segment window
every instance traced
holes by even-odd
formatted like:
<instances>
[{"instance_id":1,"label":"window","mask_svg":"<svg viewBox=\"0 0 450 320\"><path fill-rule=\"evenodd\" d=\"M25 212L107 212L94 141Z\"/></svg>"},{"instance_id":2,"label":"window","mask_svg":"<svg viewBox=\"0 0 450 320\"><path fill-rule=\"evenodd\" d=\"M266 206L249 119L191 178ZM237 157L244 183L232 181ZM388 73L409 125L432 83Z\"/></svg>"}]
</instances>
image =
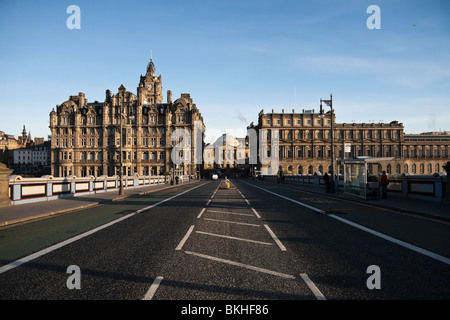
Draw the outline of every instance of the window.
<instances>
[{"instance_id":1,"label":"window","mask_svg":"<svg viewBox=\"0 0 450 320\"><path fill-rule=\"evenodd\" d=\"M266 121L267 126L268 124L269 126L271 122L268 118Z\"/></svg>"},{"instance_id":2,"label":"window","mask_svg":"<svg viewBox=\"0 0 450 320\"><path fill-rule=\"evenodd\" d=\"M299 165L298 167L297 174L303 174L303 169L302 165Z\"/></svg>"}]
</instances>

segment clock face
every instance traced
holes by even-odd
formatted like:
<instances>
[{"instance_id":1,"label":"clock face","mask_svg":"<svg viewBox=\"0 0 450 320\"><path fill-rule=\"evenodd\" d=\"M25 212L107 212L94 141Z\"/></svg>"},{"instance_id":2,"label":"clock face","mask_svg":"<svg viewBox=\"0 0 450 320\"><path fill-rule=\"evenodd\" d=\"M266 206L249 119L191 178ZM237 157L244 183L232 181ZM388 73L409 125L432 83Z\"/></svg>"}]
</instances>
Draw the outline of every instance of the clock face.
<instances>
[{"instance_id":1,"label":"clock face","mask_svg":"<svg viewBox=\"0 0 450 320\"><path fill-rule=\"evenodd\" d=\"M150 90L152 89L152 85L151 84L147 84L146 87L149 91Z\"/></svg>"}]
</instances>

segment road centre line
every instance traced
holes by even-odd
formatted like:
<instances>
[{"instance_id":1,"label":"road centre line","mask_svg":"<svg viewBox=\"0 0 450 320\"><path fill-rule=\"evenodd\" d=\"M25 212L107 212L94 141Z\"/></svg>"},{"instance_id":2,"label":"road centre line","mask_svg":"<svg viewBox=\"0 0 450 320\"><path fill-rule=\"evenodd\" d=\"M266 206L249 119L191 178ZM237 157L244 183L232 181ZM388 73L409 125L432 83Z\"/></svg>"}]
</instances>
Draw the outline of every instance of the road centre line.
<instances>
[{"instance_id":1,"label":"road centre line","mask_svg":"<svg viewBox=\"0 0 450 320\"><path fill-rule=\"evenodd\" d=\"M73 237L61 242L39 251L15 261L1 267L0 268L0 274L10 270L23 264L67 245L88 236L93 234L101 230L111 226L144 211L160 205L175 198L193 190L202 186L207 183L202 184L175 195L145 208L141 209L117 219L105 224Z\"/></svg>"},{"instance_id":2,"label":"road centre line","mask_svg":"<svg viewBox=\"0 0 450 320\"><path fill-rule=\"evenodd\" d=\"M250 226L256 227L260 227L260 225L247 223L238 222L225 220L215 219L208 218L204 218L204 220L219 222L235 224Z\"/></svg>"},{"instance_id":3,"label":"road centre line","mask_svg":"<svg viewBox=\"0 0 450 320\"><path fill-rule=\"evenodd\" d=\"M267 269L241 263L216 257L211 256L203 254L187 251L183 251L187 254L196 256L207 259L232 265L236 266L241 267L255 271L273 275L279 277L291 279L295 279L295 276L278 272Z\"/></svg>"},{"instance_id":4,"label":"road centre line","mask_svg":"<svg viewBox=\"0 0 450 320\"><path fill-rule=\"evenodd\" d=\"M211 199L207 201L206 206L208 206L210 204L211 200Z\"/></svg>"},{"instance_id":5,"label":"road centre line","mask_svg":"<svg viewBox=\"0 0 450 320\"><path fill-rule=\"evenodd\" d=\"M207 208L203 208L202 210L197 217L198 220L202 215L206 209Z\"/></svg>"},{"instance_id":6,"label":"road centre line","mask_svg":"<svg viewBox=\"0 0 450 320\"><path fill-rule=\"evenodd\" d=\"M163 277L162 276L158 276L154 281L150 287L146 294L142 300L152 300L152 299L158 288L163 279Z\"/></svg>"},{"instance_id":7,"label":"road centre line","mask_svg":"<svg viewBox=\"0 0 450 320\"><path fill-rule=\"evenodd\" d=\"M292 202L306 207L312 210L323 214L327 216L369 233L378 237L419 253L447 264L450 265L450 259L446 257L437 254L413 245L392 237L371 229L350 221L338 216L331 214L326 214L326 212L320 209L316 208L310 206L300 202L265 189L251 184L246 182L243 182L249 185L267 192L282 198Z\"/></svg>"},{"instance_id":8,"label":"road centre line","mask_svg":"<svg viewBox=\"0 0 450 320\"><path fill-rule=\"evenodd\" d=\"M256 210L252 207L251 208L252 210L256 216L256 217L260 219L261 217Z\"/></svg>"},{"instance_id":9,"label":"road centre line","mask_svg":"<svg viewBox=\"0 0 450 320\"><path fill-rule=\"evenodd\" d=\"M250 216L254 216L251 214L240 213L230 212L224 211L210 210L211 209L207 210L208 212L219 213L231 214L235 215Z\"/></svg>"},{"instance_id":10,"label":"road centre line","mask_svg":"<svg viewBox=\"0 0 450 320\"><path fill-rule=\"evenodd\" d=\"M274 245L271 243L265 242L248 239L236 237L223 235L211 233L200 231L196 231L196 233L207 235L224 238L230 239L237 240L254 243L266 245Z\"/></svg>"},{"instance_id":11,"label":"road centre line","mask_svg":"<svg viewBox=\"0 0 450 320\"><path fill-rule=\"evenodd\" d=\"M313 282L308 276L307 274L303 273L304 274L300 274L300 275L303 280L313 293L317 299L318 300L326 300L326 298L324 296Z\"/></svg>"},{"instance_id":12,"label":"road centre line","mask_svg":"<svg viewBox=\"0 0 450 320\"><path fill-rule=\"evenodd\" d=\"M269 227L267 224L264 224L265 227L273 239L275 241L282 251L286 251L287 250L271 229Z\"/></svg>"},{"instance_id":13,"label":"road centre line","mask_svg":"<svg viewBox=\"0 0 450 320\"><path fill-rule=\"evenodd\" d=\"M187 240L192 232L194 228L194 225L190 225L192 226L190 227L185 235L178 245L175 249L177 251L181 250L184 244Z\"/></svg>"}]
</instances>

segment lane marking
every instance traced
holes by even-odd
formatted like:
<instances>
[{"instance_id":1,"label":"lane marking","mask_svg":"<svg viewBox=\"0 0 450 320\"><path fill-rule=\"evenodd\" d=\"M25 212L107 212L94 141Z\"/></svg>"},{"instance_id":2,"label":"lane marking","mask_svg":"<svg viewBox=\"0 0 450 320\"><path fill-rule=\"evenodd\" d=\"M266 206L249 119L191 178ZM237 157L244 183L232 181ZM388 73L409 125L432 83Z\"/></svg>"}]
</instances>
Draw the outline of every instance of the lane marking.
<instances>
[{"instance_id":1,"label":"lane marking","mask_svg":"<svg viewBox=\"0 0 450 320\"><path fill-rule=\"evenodd\" d=\"M235 224L250 226L256 227L260 227L260 225L254 224L246 223L231 221L217 219L205 218L203 219L205 220L219 222Z\"/></svg>"},{"instance_id":2,"label":"lane marking","mask_svg":"<svg viewBox=\"0 0 450 320\"><path fill-rule=\"evenodd\" d=\"M282 198L287 200L305 207L309 209L319 213L325 214L327 213L323 210L313 207L301 202L284 196L271 191L265 189L251 184L246 182L243 182L249 185L267 192Z\"/></svg>"},{"instance_id":3,"label":"lane marking","mask_svg":"<svg viewBox=\"0 0 450 320\"><path fill-rule=\"evenodd\" d=\"M210 210L211 209L207 210L209 212L218 213L231 214L236 215L249 216L253 216L252 214L240 213L230 212L224 211Z\"/></svg>"},{"instance_id":4,"label":"lane marking","mask_svg":"<svg viewBox=\"0 0 450 320\"><path fill-rule=\"evenodd\" d=\"M295 276L278 272L267 269L241 263L233 261L215 257L203 254L187 251L183 251L187 254L196 256L207 259L232 265L248 269L255 271L272 275L284 278L291 279L295 279Z\"/></svg>"},{"instance_id":5,"label":"lane marking","mask_svg":"<svg viewBox=\"0 0 450 320\"><path fill-rule=\"evenodd\" d=\"M275 241L282 251L286 251L287 250L271 229L269 227L267 224L264 224L265 227L273 239Z\"/></svg>"},{"instance_id":6,"label":"lane marking","mask_svg":"<svg viewBox=\"0 0 450 320\"><path fill-rule=\"evenodd\" d=\"M260 219L261 217L256 210L252 207L251 208L252 210L256 216L256 217Z\"/></svg>"},{"instance_id":7,"label":"lane marking","mask_svg":"<svg viewBox=\"0 0 450 320\"><path fill-rule=\"evenodd\" d=\"M184 194L202 186L207 183L202 184L175 195L143 209L141 209L122 217L100 226L76 236L56 244L27 256L17 260L4 266L0 267L0 274L10 270L21 265L25 263L33 260L55 250L88 236L93 234L101 230L111 226L124 220L132 217L137 214L142 212L142 211L150 209L173 199Z\"/></svg>"},{"instance_id":8,"label":"lane marking","mask_svg":"<svg viewBox=\"0 0 450 320\"><path fill-rule=\"evenodd\" d=\"M244 197L244 199L249 206L250 204L250 203L247 198L246 200Z\"/></svg>"},{"instance_id":9,"label":"lane marking","mask_svg":"<svg viewBox=\"0 0 450 320\"><path fill-rule=\"evenodd\" d=\"M243 182L249 185L267 192L282 198L292 202L306 207L314 211L318 212L347 224L354 227L386 240L411 250L442 262L450 266L450 259L446 257L440 255L413 245L392 237L371 229L350 221L338 216L331 214L326 214L326 212L320 209L309 206L300 202L265 189L251 184L246 182Z\"/></svg>"},{"instance_id":10,"label":"lane marking","mask_svg":"<svg viewBox=\"0 0 450 320\"><path fill-rule=\"evenodd\" d=\"M315 296L317 300L327 300L314 283L308 276L307 274L303 273L304 274L300 274L300 275L303 280L313 293Z\"/></svg>"},{"instance_id":11,"label":"lane marking","mask_svg":"<svg viewBox=\"0 0 450 320\"><path fill-rule=\"evenodd\" d=\"M158 288L163 279L163 277L162 276L158 276L154 281L150 287L148 291L142 300L152 300L152 299Z\"/></svg>"},{"instance_id":12,"label":"lane marking","mask_svg":"<svg viewBox=\"0 0 450 320\"><path fill-rule=\"evenodd\" d=\"M223 205L217 204L212 204L211 207L219 207L228 208L243 209L248 209L248 207L236 206Z\"/></svg>"},{"instance_id":13,"label":"lane marking","mask_svg":"<svg viewBox=\"0 0 450 320\"><path fill-rule=\"evenodd\" d=\"M211 199L207 201L206 206L208 206L210 204L211 200Z\"/></svg>"},{"instance_id":14,"label":"lane marking","mask_svg":"<svg viewBox=\"0 0 450 320\"><path fill-rule=\"evenodd\" d=\"M236 237L224 235L217 234L200 231L196 231L196 233L207 235L224 238L230 239L237 240L254 243L266 245L273 245L273 243L271 243L259 241L248 239Z\"/></svg>"},{"instance_id":15,"label":"lane marking","mask_svg":"<svg viewBox=\"0 0 450 320\"><path fill-rule=\"evenodd\" d=\"M197 217L198 220L202 215L206 209L207 208L203 208L202 210Z\"/></svg>"},{"instance_id":16,"label":"lane marking","mask_svg":"<svg viewBox=\"0 0 450 320\"><path fill-rule=\"evenodd\" d=\"M192 232L194 228L194 225L191 225L191 226L184 237L183 238L175 249L177 251L181 250L184 244L187 240Z\"/></svg>"},{"instance_id":17,"label":"lane marking","mask_svg":"<svg viewBox=\"0 0 450 320\"><path fill-rule=\"evenodd\" d=\"M450 259L448 258L432 252L408 243L371 229L334 215L330 214L329 216L342 222L369 233L391 242L409 249L427 256L447 264L450 265Z\"/></svg>"}]
</instances>

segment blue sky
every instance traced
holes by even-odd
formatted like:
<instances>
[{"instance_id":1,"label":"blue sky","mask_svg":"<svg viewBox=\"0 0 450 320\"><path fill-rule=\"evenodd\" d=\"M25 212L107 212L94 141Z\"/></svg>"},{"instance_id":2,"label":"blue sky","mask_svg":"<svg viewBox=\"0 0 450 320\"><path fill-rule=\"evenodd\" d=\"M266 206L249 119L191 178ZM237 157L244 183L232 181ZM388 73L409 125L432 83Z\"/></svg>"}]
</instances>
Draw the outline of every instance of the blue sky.
<instances>
[{"instance_id":1,"label":"blue sky","mask_svg":"<svg viewBox=\"0 0 450 320\"><path fill-rule=\"evenodd\" d=\"M256 122L260 109L276 112L318 108L321 98L327 99L332 92L337 122L388 122L396 120L404 124L406 134L450 129L450 1L313 0L262 0L106 1L24 1L0 0L0 130L19 135L24 124L34 137L48 137L49 111L72 96L84 91L88 101L104 101L106 88L116 93L121 84L135 94L140 75L145 73L152 49L157 74L162 74L163 91L172 90L174 100L184 93L189 93L202 113L207 130L207 141L216 139L222 132L244 137L247 124ZM67 6L79 5L81 12L81 30L67 29ZM365 22L372 14L365 12L371 4L380 7L381 29L368 30Z\"/></svg>"}]
</instances>

